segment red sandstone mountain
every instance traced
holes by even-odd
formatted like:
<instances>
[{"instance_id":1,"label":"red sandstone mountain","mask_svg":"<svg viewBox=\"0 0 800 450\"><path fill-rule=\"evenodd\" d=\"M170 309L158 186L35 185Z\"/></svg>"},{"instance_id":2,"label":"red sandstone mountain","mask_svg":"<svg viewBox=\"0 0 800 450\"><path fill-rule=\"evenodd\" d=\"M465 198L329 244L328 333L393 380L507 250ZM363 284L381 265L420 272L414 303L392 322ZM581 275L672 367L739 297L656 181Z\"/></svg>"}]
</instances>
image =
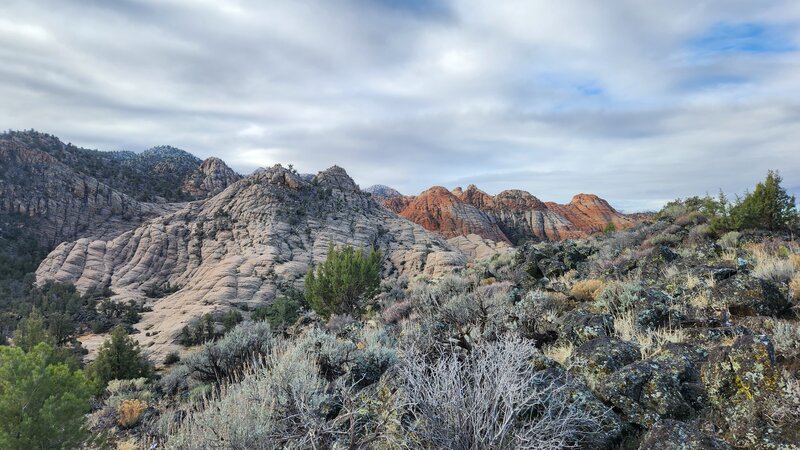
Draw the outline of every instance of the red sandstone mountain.
<instances>
[{"instance_id":1,"label":"red sandstone mountain","mask_svg":"<svg viewBox=\"0 0 800 450\"><path fill-rule=\"evenodd\" d=\"M435 186L415 197L395 197L383 200L385 205L407 219L418 224L431 231L435 231L448 238L475 234L497 242L501 241L510 242L500 228L495 218L474 206L464 202L444 187Z\"/></svg>"},{"instance_id":2,"label":"red sandstone mountain","mask_svg":"<svg viewBox=\"0 0 800 450\"><path fill-rule=\"evenodd\" d=\"M476 234L490 240L518 243L527 239L548 240L558 240L584 237L590 234L601 231L609 223L613 223L619 230L633 225L634 221L617 211L604 200L592 194L578 194L566 205L549 202L545 203L526 191L518 190L508 190L492 196L471 185L465 190L456 187L452 192L442 187L434 187L417 196L403 196L393 190L392 195L374 195L382 204L389 209L429 230L438 232L448 238Z\"/></svg>"}]
</instances>

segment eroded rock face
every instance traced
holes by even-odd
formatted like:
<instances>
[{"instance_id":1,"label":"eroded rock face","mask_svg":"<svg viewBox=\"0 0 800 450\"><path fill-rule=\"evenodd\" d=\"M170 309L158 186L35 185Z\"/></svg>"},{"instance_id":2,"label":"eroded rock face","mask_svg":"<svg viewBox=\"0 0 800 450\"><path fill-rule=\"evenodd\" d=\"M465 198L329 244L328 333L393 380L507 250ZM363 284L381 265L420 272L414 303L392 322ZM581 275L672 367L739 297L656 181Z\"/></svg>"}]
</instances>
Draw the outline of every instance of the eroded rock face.
<instances>
[{"instance_id":1,"label":"eroded rock face","mask_svg":"<svg viewBox=\"0 0 800 450\"><path fill-rule=\"evenodd\" d=\"M40 245L51 247L60 242L81 237L89 237L93 239L109 239L135 227L145 220L176 210L176 205L140 202L111 188L92 177L74 170L48 153L25 145L10 137L1 137L0 142L0 223L25 217L36 230Z\"/></svg>"},{"instance_id":2,"label":"eroded rock face","mask_svg":"<svg viewBox=\"0 0 800 450\"><path fill-rule=\"evenodd\" d=\"M473 206L461 201L444 187L433 187L410 200L410 201L398 214L422 226L428 230L437 232L448 238L473 234L497 242L510 243L499 227L495 219Z\"/></svg>"},{"instance_id":3,"label":"eroded rock face","mask_svg":"<svg viewBox=\"0 0 800 450\"><path fill-rule=\"evenodd\" d=\"M196 198L201 198L213 196L221 192L230 185L241 179L241 176L231 169L219 158L212 157L206 159L195 172L188 177L184 183L183 188L186 192Z\"/></svg>"},{"instance_id":4,"label":"eroded rock face","mask_svg":"<svg viewBox=\"0 0 800 450\"><path fill-rule=\"evenodd\" d=\"M302 285L302 278L312 265L324 260L329 243L379 249L385 256L384 275L405 273L439 276L464 266L468 259L441 238L381 207L368 194L362 193L343 169L334 167L317 175L311 183L280 166L260 170L206 201L188 203L176 212L152 220L109 241L86 239L61 244L46 258L37 271L37 283L53 281L74 283L81 292L96 288L109 287L117 294L116 300L143 300L143 291L154 286L179 286L179 291L157 301L136 327L151 336L137 335L140 342L159 355L169 351L181 327L202 314L242 304L258 305L271 300L280 289Z\"/></svg>"},{"instance_id":5,"label":"eroded rock face","mask_svg":"<svg viewBox=\"0 0 800 450\"><path fill-rule=\"evenodd\" d=\"M545 203L529 193L521 190L505 190L494 197L480 190L473 184L465 190L459 187L451 191L441 187L434 187L416 197L381 193L378 198L388 208L432 231L436 231L448 237L473 233L492 240L518 243L528 240L559 240L583 237L602 230L611 222L620 230L631 226L636 222L614 210L605 200L593 195L585 194L576 195L569 204Z\"/></svg>"}]
</instances>

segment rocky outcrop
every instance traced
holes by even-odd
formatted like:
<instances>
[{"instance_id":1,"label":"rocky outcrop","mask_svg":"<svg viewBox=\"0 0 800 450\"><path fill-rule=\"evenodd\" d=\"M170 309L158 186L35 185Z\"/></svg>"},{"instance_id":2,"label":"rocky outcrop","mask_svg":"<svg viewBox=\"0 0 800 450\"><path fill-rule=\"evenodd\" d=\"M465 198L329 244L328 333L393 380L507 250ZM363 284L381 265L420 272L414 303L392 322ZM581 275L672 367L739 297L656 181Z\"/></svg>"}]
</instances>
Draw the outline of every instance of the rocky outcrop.
<instances>
[{"instance_id":1,"label":"rocky outcrop","mask_svg":"<svg viewBox=\"0 0 800 450\"><path fill-rule=\"evenodd\" d=\"M363 191L371 194L375 198L379 200L401 197L402 195L400 192L388 186L377 184L363 189Z\"/></svg>"},{"instance_id":2,"label":"rocky outcrop","mask_svg":"<svg viewBox=\"0 0 800 450\"><path fill-rule=\"evenodd\" d=\"M203 198L212 196L221 192L230 185L241 179L241 176L228 167L220 158L210 157L205 160L194 172L187 177L183 185L183 190L196 198Z\"/></svg>"},{"instance_id":3,"label":"rocky outcrop","mask_svg":"<svg viewBox=\"0 0 800 450\"><path fill-rule=\"evenodd\" d=\"M700 431L694 426L690 424L675 420L666 419L658 422L645 434L639 447L639 450L731 450L732 448L727 443L712 435L706 434Z\"/></svg>"},{"instance_id":4,"label":"rocky outcrop","mask_svg":"<svg viewBox=\"0 0 800 450\"><path fill-rule=\"evenodd\" d=\"M611 222L618 230L633 226L634 221L613 209L606 201L594 195L584 194L576 195L569 204L545 203L529 193L521 190L506 190L493 197L470 184L466 190L458 187L451 191L441 187L434 187L416 197L390 194L375 195L385 207L429 229L450 237L472 232L490 240L510 242L517 244L527 240L558 240L580 238L601 231ZM474 225L467 232L462 225L463 221Z\"/></svg>"},{"instance_id":5,"label":"rocky outcrop","mask_svg":"<svg viewBox=\"0 0 800 450\"><path fill-rule=\"evenodd\" d=\"M22 220L29 226L35 227L35 233L41 246L50 248L60 242L81 237L89 237L93 239L109 239L135 227L146 219L165 214L177 208L173 205L140 202L112 188L93 177L76 171L49 153L29 146L5 135L0 138L0 226Z\"/></svg>"},{"instance_id":6,"label":"rocky outcrop","mask_svg":"<svg viewBox=\"0 0 800 450\"><path fill-rule=\"evenodd\" d=\"M574 196L568 204L564 205L551 202L546 203L547 208L565 218L583 232L591 233L601 231L609 224L613 224L618 229L628 228L634 224L633 220L619 213L604 200L595 195L582 193Z\"/></svg>"},{"instance_id":7,"label":"rocky outcrop","mask_svg":"<svg viewBox=\"0 0 800 450\"><path fill-rule=\"evenodd\" d=\"M446 188L437 186L430 189L413 198L398 214L422 226L428 230L437 232L448 238L473 234L498 242L509 242L499 227L494 218L475 207L461 201Z\"/></svg>"},{"instance_id":8,"label":"rocky outcrop","mask_svg":"<svg viewBox=\"0 0 800 450\"><path fill-rule=\"evenodd\" d=\"M62 244L49 255L37 270L37 282L56 281L74 283L81 292L102 287L110 287L120 300L144 300L143 291L155 286L179 287L178 291L154 302L137 327L142 331L138 340L159 355L169 351L182 327L204 313L246 304L254 306L271 300L281 289L302 285L302 278L312 265L324 260L329 244L350 244L362 248L378 248L384 255L384 275L408 273L439 276L464 266L467 258L441 238L383 208L368 194L362 192L342 168L334 167L318 174L311 183L280 166L260 170L206 201L189 203L176 212L154 219L110 241L84 239Z\"/></svg>"}]
</instances>

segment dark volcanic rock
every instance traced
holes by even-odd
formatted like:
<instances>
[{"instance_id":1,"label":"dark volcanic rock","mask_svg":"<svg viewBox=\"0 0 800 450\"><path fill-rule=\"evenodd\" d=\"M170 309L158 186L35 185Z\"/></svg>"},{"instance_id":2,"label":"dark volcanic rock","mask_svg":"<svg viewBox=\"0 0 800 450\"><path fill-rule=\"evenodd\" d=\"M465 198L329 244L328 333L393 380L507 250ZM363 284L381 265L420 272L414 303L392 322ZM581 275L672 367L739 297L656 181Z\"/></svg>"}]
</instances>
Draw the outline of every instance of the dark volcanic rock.
<instances>
[{"instance_id":1,"label":"dark volcanic rock","mask_svg":"<svg viewBox=\"0 0 800 450\"><path fill-rule=\"evenodd\" d=\"M731 450L731 447L725 442L713 436L701 432L691 425L686 423L674 420L666 419L658 422L652 427L644 437L638 450Z\"/></svg>"},{"instance_id":2,"label":"dark volcanic rock","mask_svg":"<svg viewBox=\"0 0 800 450\"><path fill-rule=\"evenodd\" d=\"M582 376L588 385L592 387L598 387L615 371L629 364L641 360L641 352L636 344L609 337L602 337L590 341L577 348L570 357L567 364L571 372Z\"/></svg>"},{"instance_id":3,"label":"dark volcanic rock","mask_svg":"<svg viewBox=\"0 0 800 450\"><path fill-rule=\"evenodd\" d=\"M791 307L791 303L787 296L772 282L747 276L738 276L719 281L712 292L712 302L719 305L725 305L733 316L780 315L786 313Z\"/></svg>"},{"instance_id":4,"label":"dark volcanic rock","mask_svg":"<svg viewBox=\"0 0 800 450\"><path fill-rule=\"evenodd\" d=\"M573 310L566 314L563 319L561 325L562 335L570 342L574 345L581 345L588 341L601 337L609 337L613 331L613 316L609 314L597 314L581 310Z\"/></svg>"}]
</instances>

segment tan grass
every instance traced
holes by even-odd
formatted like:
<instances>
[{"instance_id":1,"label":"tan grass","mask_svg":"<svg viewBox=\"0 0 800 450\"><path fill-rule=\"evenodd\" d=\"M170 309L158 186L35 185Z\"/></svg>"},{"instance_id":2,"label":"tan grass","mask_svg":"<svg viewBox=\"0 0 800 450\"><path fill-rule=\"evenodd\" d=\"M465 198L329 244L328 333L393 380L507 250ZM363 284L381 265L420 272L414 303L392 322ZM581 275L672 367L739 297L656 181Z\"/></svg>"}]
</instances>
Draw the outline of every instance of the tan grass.
<instances>
[{"instance_id":1,"label":"tan grass","mask_svg":"<svg viewBox=\"0 0 800 450\"><path fill-rule=\"evenodd\" d=\"M710 307L711 303L710 296L706 290L695 295L689 299L689 304L693 307L699 309L704 309Z\"/></svg>"},{"instance_id":2,"label":"tan grass","mask_svg":"<svg viewBox=\"0 0 800 450\"><path fill-rule=\"evenodd\" d=\"M632 312L626 312L621 314L615 315L614 320L615 337L627 341L637 343L640 347L643 359L649 358L663 345L669 342L679 343L685 341L685 334L682 329L676 329L664 328L656 330L642 331L637 328L635 322L635 317Z\"/></svg>"},{"instance_id":3,"label":"tan grass","mask_svg":"<svg viewBox=\"0 0 800 450\"><path fill-rule=\"evenodd\" d=\"M569 357L571 356L574 350L574 346L568 342L562 344L550 346L544 348L543 353L548 357L552 359L562 365L564 365Z\"/></svg>"},{"instance_id":4,"label":"tan grass","mask_svg":"<svg viewBox=\"0 0 800 450\"><path fill-rule=\"evenodd\" d=\"M695 287L699 286L701 282L700 278L696 275L691 273L687 273L686 284L686 288L690 289L694 289Z\"/></svg>"},{"instance_id":5,"label":"tan grass","mask_svg":"<svg viewBox=\"0 0 800 450\"><path fill-rule=\"evenodd\" d=\"M139 422L144 411L147 407L147 403L138 399L131 399L122 401L118 409L118 424L124 428L130 428Z\"/></svg>"},{"instance_id":6,"label":"tan grass","mask_svg":"<svg viewBox=\"0 0 800 450\"><path fill-rule=\"evenodd\" d=\"M790 283L790 288L792 295L793 301L800 301L800 272L797 272Z\"/></svg>"},{"instance_id":7,"label":"tan grass","mask_svg":"<svg viewBox=\"0 0 800 450\"><path fill-rule=\"evenodd\" d=\"M570 291L571 295L579 301L585 301L596 300L599 295L605 287L605 285L601 280L593 279L587 279L585 280L581 280L574 284Z\"/></svg>"}]
</instances>

